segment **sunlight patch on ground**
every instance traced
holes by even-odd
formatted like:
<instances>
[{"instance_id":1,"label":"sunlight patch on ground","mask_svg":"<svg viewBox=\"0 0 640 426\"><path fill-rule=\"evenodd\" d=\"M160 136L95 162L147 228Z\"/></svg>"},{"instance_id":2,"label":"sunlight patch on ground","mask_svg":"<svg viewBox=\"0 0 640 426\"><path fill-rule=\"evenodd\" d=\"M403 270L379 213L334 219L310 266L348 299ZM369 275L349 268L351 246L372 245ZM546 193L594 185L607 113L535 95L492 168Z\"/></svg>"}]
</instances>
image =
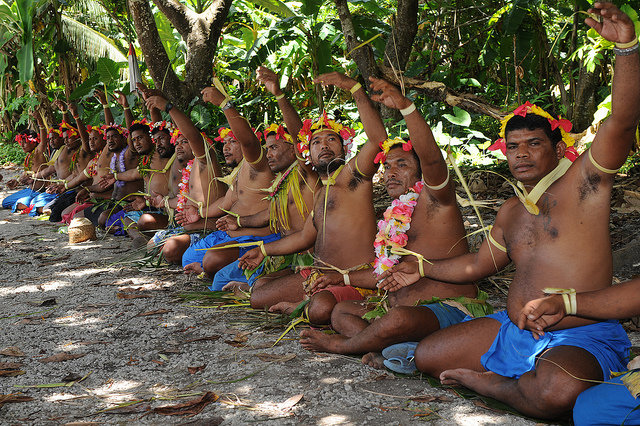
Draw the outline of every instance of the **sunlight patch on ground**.
<instances>
[{"instance_id":1,"label":"sunlight patch on ground","mask_svg":"<svg viewBox=\"0 0 640 426\"><path fill-rule=\"evenodd\" d=\"M350 422L346 416L334 414L335 415L331 415L323 417L318 423L318 425L324 426L350 423Z\"/></svg>"},{"instance_id":2,"label":"sunlight patch on ground","mask_svg":"<svg viewBox=\"0 0 640 426\"><path fill-rule=\"evenodd\" d=\"M63 402L76 399L80 396L69 393L54 393L44 398L46 400L50 402Z\"/></svg>"},{"instance_id":3,"label":"sunlight patch on ground","mask_svg":"<svg viewBox=\"0 0 640 426\"><path fill-rule=\"evenodd\" d=\"M105 321L97 317L87 317L85 318L83 314L79 313L55 319L54 322L60 324L70 326L88 325L93 324L102 323Z\"/></svg>"},{"instance_id":4,"label":"sunlight patch on ground","mask_svg":"<svg viewBox=\"0 0 640 426\"><path fill-rule=\"evenodd\" d=\"M34 293L43 291L48 291L57 290L72 284L68 281L53 281L43 284L32 284L13 287L6 287L0 288L0 297L1 297L23 293Z\"/></svg>"},{"instance_id":5,"label":"sunlight patch on ground","mask_svg":"<svg viewBox=\"0 0 640 426\"><path fill-rule=\"evenodd\" d=\"M452 422L455 424L464 426L487 425L496 423L496 418L492 416L483 414L476 414L469 412L462 413L458 413L453 416L454 421Z\"/></svg>"},{"instance_id":6,"label":"sunlight patch on ground","mask_svg":"<svg viewBox=\"0 0 640 426\"><path fill-rule=\"evenodd\" d=\"M82 277L86 275L91 275L111 271L111 269L107 268L89 268L87 269L59 272L56 274L61 276L78 277Z\"/></svg>"},{"instance_id":7,"label":"sunlight patch on ground","mask_svg":"<svg viewBox=\"0 0 640 426\"><path fill-rule=\"evenodd\" d=\"M331 385L338 383L342 380L341 379L334 377L325 377L320 380L320 383Z\"/></svg>"},{"instance_id":8,"label":"sunlight patch on ground","mask_svg":"<svg viewBox=\"0 0 640 426\"><path fill-rule=\"evenodd\" d=\"M94 248L98 248L102 247L102 246L98 244L88 245L82 245L77 244L73 245L68 245L61 247L65 249L77 250L81 250Z\"/></svg>"},{"instance_id":9,"label":"sunlight patch on ground","mask_svg":"<svg viewBox=\"0 0 640 426\"><path fill-rule=\"evenodd\" d=\"M128 392L143 385L139 382L126 380L116 380L112 381L110 380L102 386L92 389L91 392L97 396L105 398L104 401L108 403L120 403L129 401L135 397L135 393Z\"/></svg>"}]
</instances>

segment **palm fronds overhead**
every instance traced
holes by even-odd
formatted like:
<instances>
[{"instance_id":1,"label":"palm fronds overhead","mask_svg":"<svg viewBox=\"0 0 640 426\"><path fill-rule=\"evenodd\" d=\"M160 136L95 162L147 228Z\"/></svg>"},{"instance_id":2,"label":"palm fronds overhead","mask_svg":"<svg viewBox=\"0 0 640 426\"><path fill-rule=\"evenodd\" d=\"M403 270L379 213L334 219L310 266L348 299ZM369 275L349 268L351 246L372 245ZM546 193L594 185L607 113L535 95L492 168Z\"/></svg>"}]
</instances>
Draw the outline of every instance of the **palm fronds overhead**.
<instances>
[{"instance_id":1,"label":"palm fronds overhead","mask_svg":"<svg viewBox=\"0 0 640 426\"><path fill-rule=\"evenodd\" d=\"M64 14L62 16L62 28L65 38L74 49L78 55L92 61L96 61L100 58L105 57L117 62L127 62L127 57L126 52L121 51L112 39L82 23Z\"/></svg>"}]
</instances>

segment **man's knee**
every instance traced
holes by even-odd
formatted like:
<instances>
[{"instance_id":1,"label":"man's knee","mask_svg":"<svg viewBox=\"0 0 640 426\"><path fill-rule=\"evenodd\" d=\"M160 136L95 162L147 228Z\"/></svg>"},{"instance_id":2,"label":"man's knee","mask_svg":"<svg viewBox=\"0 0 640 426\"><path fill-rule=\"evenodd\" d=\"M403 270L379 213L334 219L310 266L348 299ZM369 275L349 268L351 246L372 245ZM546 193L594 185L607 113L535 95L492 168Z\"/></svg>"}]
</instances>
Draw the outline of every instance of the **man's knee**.
<instances>
[{"instance_id":1,"label":"man's knee","mask_svg":"<svg viewBox=\"0 0 640 426\"><path fill-rule=\"evenodd\" d=\"M251 292L250 299L250 304L253 309L262 309L270 307L270 304L267 299L266 295L265 286L267 280L260 279L255 282Z\"/></svg>"},{"instance_id":2,"label":"man's knee","mask_svg":"<svg viewBox=\"0 0 640 426\"><path fill-rule=\"evenodd\" d=\"M137 223L138 223L138 229L141 231L154 230L158 228L156 224L155 218L151 215L147 214L142 214L139 219Z\"/></svg>"},{"instance_id":3,"label":"man's knee","mask_svg":"<svg viewBox=\"0 0 640 426\"><path fill-rule=\"evenodd\" d=\"M412 307L402 306L397 306L388 311L388 313L382 317L377 319L376 321L384 321L384 327L378 328L378 333L381 338L391 338L404 335L413 329L412 318Z\"/></svg>"},{"instance_id":4,"label":"man's knee","mask_svg":"<svg viewBox=\"0 0 640 426\"><path fill-rule=\"evenodd\" d=\"M329 324L331 320L331 315L333 310L337 303L337 301L331 292L327 291L322 291L315 294L310 300L308 306L308 316L310 323L320 325Z\"/></svg>"},{"instance_id":5,"label":"man's knee","mask_svg":"<svg viewBox=\"0 0 640 426\"><path fill-rule=\"evenodd\" d=\"M162 250L163 255L166 261L172 264L181 264L183 251L182 246L179 242L172 238L169 238L164 244Z\"/></svg>"}]
</instances>

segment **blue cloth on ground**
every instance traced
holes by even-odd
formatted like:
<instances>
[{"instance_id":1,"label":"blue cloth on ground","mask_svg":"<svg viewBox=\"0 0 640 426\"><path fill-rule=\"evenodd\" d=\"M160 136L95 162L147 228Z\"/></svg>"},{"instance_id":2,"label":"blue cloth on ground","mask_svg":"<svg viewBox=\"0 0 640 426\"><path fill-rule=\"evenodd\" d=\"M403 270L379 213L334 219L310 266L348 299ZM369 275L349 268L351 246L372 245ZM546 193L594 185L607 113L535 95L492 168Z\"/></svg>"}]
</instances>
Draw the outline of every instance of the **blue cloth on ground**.
<instances>
[{"instance_id":1,"label":"blue cloth on ground","mask_svg":"<svg viewBox=\"0 0 640 426\"><path fill-rule=\"evenodd\" d=\"M26 206L30 205L33 198L40 194L40 193L29 188L24 189L19 191L6 197L2 202L2 207L6 209L12 209L12 212L16 212L18 204L22 204Z\"/></svg>"},{"instance_id":2,"label":"blue cloth on ground","mask_svg":"<svg viewBox=\"0 0 640 426\"><path fill-rule=\"evenodd\" d=\"M265 236L258 236L246 235L234 237L229 236L225 231L215 231L198 240L196 243L190 245L183 255L182 262L183 267L191 263L197 262L201 264L207 249L223 243L244 243L249 242L264 241L264 244L280 239L280 233L272 234ZM256 247L251 246L247 247L239 247L239 258L249 250Z\"/></svg>"},{"instance_id":3,"label":"blue cloth on ground","mask_svg":"<svg viewBox=\"0 0 640 426\"><path fill-rule=\"evenodd\" d=\"M48 204L55 200L58 196L58 194L52 194L44 192L41 192L31 200L30 206L33 206L31 212L30 210L29 216L36 216L40 213L37 213L37 209L44 207Z\"/></svg>"},{"instance_id":4,"label":"blue cloth on ground","mask_svg":"<svg viewBox=\"0 0 640 426\"><path fill-rule=\"evenodd\" d=\"M594 386L586 390L579 395L573 410L573 418L576 426L607 425L640 425L640 409L635 410L640 404L640 400L634 398L628 388L622 384L621 376L608 380L614 384L605 383Z\"/></svg>"},{"instance_id":5,"label":"blue cloth on ground","mask_svg":"<svg viewBox=\"0 0 640 426\"><path fill-rule=\"evenodd\" d=\"M468 316L464 312L457 308L440 302L435 302L437 303L432 303L420 305L419 306L425 307L431 310L435 315L439 321L440 329L442 329L461 322Z\"/></svg>"},{"instance_id":6,"label":"blue cloth on ground","mask_svg":"<svg viewBox=\"0 0 640 426\"><path fill-rule=\"evenodd\" d=\"M526 330L520 330L510 319L506 311L494 313L483 318L493 318L502 324L496 337L491 347L481 358L481 363L485 369L506 377L518 378L525 373L534 369L538 355L550 348L561 346L572 346L582 348L594 356L602 368L604 378L608 379L611 371L624 371L629 357L630 342L625 331L617 321L611 320L579 327L547 332L538 340L534 339L530 331Z\"/></svg>"},{"instance_id":7,"label":"blue cloth on ground","mask_svg":"<svg viewBox=\"0 0 640 426\"><path fill-rule=\"evenodd\" d=\"M239 267L239 259L238 259L223 268L215 274L212 284L209 288L212 291L220 291L227 284L232 281L244 282L252 286L257 279L257 277L261 275L264 268L264 263L252 274L250 279L247 279L244 273L244 270Z\"/></svg>"},{"instance_id":8,"label":"blue cloth on ground","mask_svg":"<svg viewBox=\"0 0 640 426\"><path fill-rule=\"evenodd\" d=\"M158 231L155 233L151 240L153 244L157 246L163 244L171 237L177 235L182 234L186 231L183 227L179 226L169 227L166 229Z\"/></svg>"},{"instance_id":9,"label":"blue cloth on ground","mask_svg":"<svg viewBox=\"0 0 640 426\"><path fill-rule=\"evenodd\" d=\"M114 229L117 231L112 235L121 236L127 235L124 229L124 224L123 220L126 212L123 210L121 210L109 216L105 224L105 229Z\"/></svg>"}]
</instances>

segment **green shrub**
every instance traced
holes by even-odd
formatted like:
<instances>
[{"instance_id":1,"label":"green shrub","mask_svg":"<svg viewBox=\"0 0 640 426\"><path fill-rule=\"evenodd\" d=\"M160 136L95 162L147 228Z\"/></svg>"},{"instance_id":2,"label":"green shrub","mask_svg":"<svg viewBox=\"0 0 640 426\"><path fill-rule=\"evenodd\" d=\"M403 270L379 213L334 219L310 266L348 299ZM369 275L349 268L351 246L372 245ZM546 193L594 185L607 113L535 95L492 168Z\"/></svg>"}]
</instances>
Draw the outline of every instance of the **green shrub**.
<instances>
[{"instance_id":1,"label":"green shrub","mask_svg":"<svg viewBox=\"0 0 640 426\"><path fill-rule=\"evenodd\" d=\"M0 164L4 164L11 163L20 164L25 160L26 154L18 144L12 141L10 142L0 142Z\"/></svg>"}]
</instances>

